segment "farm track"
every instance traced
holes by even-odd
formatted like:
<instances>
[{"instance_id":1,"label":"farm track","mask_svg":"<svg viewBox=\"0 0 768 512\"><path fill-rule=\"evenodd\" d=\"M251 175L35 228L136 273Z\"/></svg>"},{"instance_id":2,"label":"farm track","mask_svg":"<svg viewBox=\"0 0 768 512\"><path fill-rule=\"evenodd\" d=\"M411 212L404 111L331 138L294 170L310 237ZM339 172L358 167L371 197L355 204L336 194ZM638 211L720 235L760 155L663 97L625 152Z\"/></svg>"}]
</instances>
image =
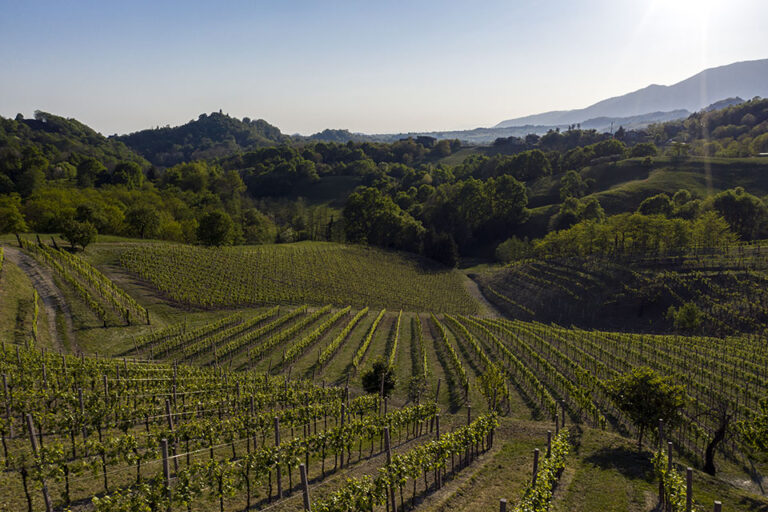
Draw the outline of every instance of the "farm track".
<instances>
[{"instance_id":1,"label":"farm track","mask_svg":"<svg viewBox=\"0 0 768 512\"><path fill-rule=\"evenodd\" d=\"M47 326L53 345L60 349L68 348L72 352L79 352L75 336L71 311L62 292L55 283L50 270L42 266L29 256L17 248L5 246L5 254L9 261L18 266L20 270L26 274L39 295L46 312ZM62 339L56 325L57 314L61 314L63 318L69 345Z\"/></svg>"},{"instance_id":2,"label":"farm track","mask_svg":"<svg viewBox=\"0 0 768 512\"><path fill-rule=\"evenodd\" d=\"M475 279L469 275L465 281L465 287L469 294L481 304L481 316L488 316L494 318L504 317L503 313L485 297Z\"/></svg>"}]
</instances>

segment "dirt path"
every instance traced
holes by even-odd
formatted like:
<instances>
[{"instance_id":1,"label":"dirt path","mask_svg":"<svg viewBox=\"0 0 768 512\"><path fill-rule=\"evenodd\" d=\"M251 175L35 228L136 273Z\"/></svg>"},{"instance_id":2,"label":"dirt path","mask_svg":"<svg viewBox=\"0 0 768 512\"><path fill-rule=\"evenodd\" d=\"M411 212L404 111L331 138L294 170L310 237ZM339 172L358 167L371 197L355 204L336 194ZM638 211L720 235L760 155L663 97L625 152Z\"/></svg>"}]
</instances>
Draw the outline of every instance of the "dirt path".
<instances>
[{"instance_id":1,"label":"dirt path","mask_svg":"<svg viewBox=\"0 0 768 512\"><path fill-rule=\"evenodd\" d=\"M18 249L6 245L4 248L6 257L23 271L29 278L33 286L37 291L45 309L49 332L53 343L57 347L63 349L67 348L72 352L78 351L75 337L71 312L64 296L55 283L49 270L41 265L31 257ZM62 313L66 328L66 335L69 341L69 348L61 338L56 325L56 313Z\"/></svg>"},{"instance_id":2,"label":"dirt path","mask_svg":"<svg viewBox=\"0 0 768 512\"><path fill-rule=\"evenodd\" d=\"M488 301L481 291L476 281L468 275L465 281L465 286L470 295L481 303L481 316L489 316L495 318L504 316L492 303Z\"/></svg>"}]
</instances>

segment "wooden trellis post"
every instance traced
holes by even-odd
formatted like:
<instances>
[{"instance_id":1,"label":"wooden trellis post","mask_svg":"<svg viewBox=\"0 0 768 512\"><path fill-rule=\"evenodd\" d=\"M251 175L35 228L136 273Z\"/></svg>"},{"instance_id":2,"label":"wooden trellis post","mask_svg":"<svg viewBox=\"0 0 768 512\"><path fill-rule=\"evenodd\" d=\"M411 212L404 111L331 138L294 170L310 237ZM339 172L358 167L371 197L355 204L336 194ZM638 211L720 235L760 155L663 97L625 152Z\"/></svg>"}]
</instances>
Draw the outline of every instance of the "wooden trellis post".
<instances>
[{"instance_id":1,"label":"wooden trellis post","mask_svg":"<svg viewBox=\"0 0 768 512\"><path fill-rule=\"evenodd\" d=\"M307 472L305 464L300 464L300 473L303 492L303 499L304 509L306 512L310 512L311 508L309 490Z\"/></svg>"},{"instance_id":2,"label":"wooden trellis post","mask_svg":"<svg viewBox=\"0 0 768 512\"><path fill-rule=\"evenodd\" d=\"M28 413L26 416L27 425L33 452L35 458L39 457L39 451L32 415ZM47 486L45 481L41 476L42 491L46 508L46 512L52 512L53 508Z\"/></svg>"}]
</instances>

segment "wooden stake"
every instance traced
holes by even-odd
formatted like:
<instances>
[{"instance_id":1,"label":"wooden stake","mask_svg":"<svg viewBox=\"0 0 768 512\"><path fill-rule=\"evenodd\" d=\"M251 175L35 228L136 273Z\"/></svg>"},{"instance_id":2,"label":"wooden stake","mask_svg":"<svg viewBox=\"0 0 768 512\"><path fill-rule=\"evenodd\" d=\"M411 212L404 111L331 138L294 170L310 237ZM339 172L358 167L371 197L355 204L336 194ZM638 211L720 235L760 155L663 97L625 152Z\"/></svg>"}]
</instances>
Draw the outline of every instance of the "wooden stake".
<instances>
[{"instance_id":1,"label":"wooden stake","mask_svg":"<svg viewBox=\"0 0 768 512\"><path fill-rule=\"evenodd\" d=\"M387 466L391 465L392 459L391 445L390 438L390 434L389 427L384 427L384 434L385 446L387 458ZM395 494L394 485L389 485L389 496L391 507L392 512L397 512L397 506L395 498Z\"/></svg>"},{"instance_id":2,"label":"wooden stake","mask_svg":"<svg viewBox=\"0 0 768 512\"><path fill-rule=\"evenodd\" d=\"M537 479L538 468L539 462L539 450L537 447L534 451L533 469L532 482L531 487L535 487Z\"/></svg>"},{"instance_id":3,"label":"wooden stake","mask_svg":"<svg viewBox=\"0 0 768 512\"><path fill-rule=\"evenodd\" d=\"M659 446L659 450L663 449L664 443L664 420L660 418L658 424Z\"/></svg>"},{"instance_id":4,"label":"wooden stake","mask_svg":"<svg viewBox=\"0 0 768 512\"><path fill-rule=\"evenodd\" d=\"M507 512L507 500L502 498L500 501L499 511L502 512Z\"/></svg>"},{"instance_id":5,"label":"wooden stake","mask_svg":"<svg viewBox=\"0 0 768 512\"><path fill-rule=\"evenodd\" d=\"M282 499L283 495L282 490L282 484L281 473L280 460L278 456L276 469L277 487L278 499ZM275 446L278 447L280 446L279 417L275 416L274 420L275 438Z\"/></svg>"},{"instance_id":6,"label":"wooden stake","mask_svg":"<svg viewBox=\"0 0 768 512\"><path fill-rule=\"evenodd\" d=\"M547 433L547 452L546 456L548 459L551 455L552 432L548 430Z\"/></svg>"},{"instance_id":7,"label":"wooden stake","mask_svg":"<svg viewBox=\"0 0 768 512\"><path fill-rule=\"evenodd\" d=\"M310 512L311 510L309 490L306 467L305 464L300 464L299 468L300 470L301 481L303 490L303 495L304 511Z\"/></svg>"},{"instance_id":8,"label":"wooden stake","mask_svg":"<svg viewBox=\"0 0 768 512\"><path fill-rule=\"evenodd\" d=\"M39 450L33 423L33 419L31 414L26 414L27 425L33 452L36 459L39 455ZM45 479L41 478L42 490L46 508L46 512L52 512L53 508Z\"/></svg>"},{"instance_id":9,"label":"wooden stake","mask_svg":"<svg viewBox=\"0 0 768 512\"><path fill-rule=\"evenodd\" d=\"M686 512L692 512L693 491L692 488L692 467L688 467L686 470Z\"/></svg>"},{"instance_id":10,"label":"wooden stake","mask_svg":"<svg viewBox=\"0 0 768 512\"><path fill-rule=\"evenodd\" d=\"M168 506L168 512L172 511L171 510L171 478L169 460L169 456L168 443L167 439L161 439L161 447L163 462L163 472L164 476L167 495L169 503Z\"/></svg>"},{"instance_id":11,"label":"wooden stake","mask_svg":"<svg viewBox=\"0 0 768 512\"><path fill-rule=\"evenodd\" d=\"M13 425L13 421L11 419L11 415L10 404L11 398L8 385L8 381L7 374L3 373L2 377L3 383L5 403L5 411L6 419L8 423L9 427L9 435L11 438L14 437Z\"/></svg>"}]
</instances>

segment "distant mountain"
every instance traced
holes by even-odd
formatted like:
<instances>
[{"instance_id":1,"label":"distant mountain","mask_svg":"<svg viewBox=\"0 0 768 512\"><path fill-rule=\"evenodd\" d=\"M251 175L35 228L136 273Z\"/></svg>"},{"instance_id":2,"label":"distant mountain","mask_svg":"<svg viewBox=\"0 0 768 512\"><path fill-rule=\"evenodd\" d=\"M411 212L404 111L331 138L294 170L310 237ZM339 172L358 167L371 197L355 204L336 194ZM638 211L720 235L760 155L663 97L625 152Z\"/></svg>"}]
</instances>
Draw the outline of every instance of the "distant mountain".
<instances>
[{"instance_id":1,"label":"distant mountain","mask_svg":"<svg viewBox=\"0 0 768 512\"><path fill-rule=\"evenodd\" d=\"M276 127L263 120L238 119L220 112L208 114L201 114L197 119L180 126L148 129L126 135L110 137L124 143L155 165L164 167L191 160L220 157L291 141L289 137L285 135Z\"/></svg>"},{"instance_id":2,"label":"distant mountain","mask_svg":"<svg viewBox=\"0 0 768 512\"><path fill-rule=\"evenodd\" d=\"M681 82L668 86L652 85L628 94L604 100L582 109L562 111L554 111L502 121L495 128L501 128L528 125L567 125L603 117L629 117L642 115L652 112L668 112L682 109L694 112L725 98L740 97L750 99L756 96L768 97L768 59L734 63L705 70Z\"/></svg>"},{"instance_id":3,"label":"distant mountain","mask_svg":"<svg viewBox=\"0 0 768 512\"><path fill-rule=\"evenodd\" d=\"M541 135L555 129L566 130L568 125L531 125L485 128L477 128L469 130L397 133L391 134L370 134L354 133L347 130L325 130L307 137L296 135L292 137L298 140L304 140L345 143L349 141L356 142L385 142L390 143L406 138L416 138L422 136L433 137L440 140L444 139L457 140L472 144L490 144L498 138L519 137L524 137L529 134L536 134ZM682 109L668 112L654 112L636 116L624 117L599 117L581 122L581 129L594 129L600 132L607 132L622 126L627 130L644 128L651 124L687 118L692 112ZM733 103L724 103L720 109Z\"/></svg>"}]
</instances>

